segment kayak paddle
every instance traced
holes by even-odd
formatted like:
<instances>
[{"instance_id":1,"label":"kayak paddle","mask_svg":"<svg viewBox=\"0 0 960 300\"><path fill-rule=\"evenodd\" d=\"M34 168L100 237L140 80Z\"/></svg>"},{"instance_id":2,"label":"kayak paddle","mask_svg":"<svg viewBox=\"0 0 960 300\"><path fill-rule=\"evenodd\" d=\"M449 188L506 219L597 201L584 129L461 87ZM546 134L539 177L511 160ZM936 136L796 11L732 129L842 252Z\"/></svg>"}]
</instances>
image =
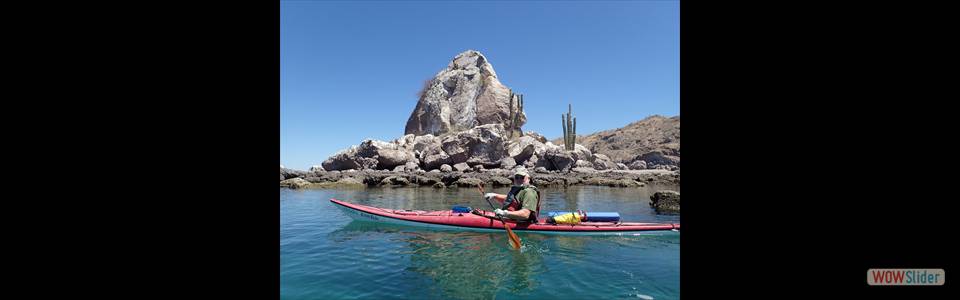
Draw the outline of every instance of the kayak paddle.
<instances>
[{"instance_id":1,"label":"kayak paddle","mask_svg":"<svg viewBox=\"0 0 960 300\"><path fill-rule=\"evenodd\" d=\"M521 242L518 236L512 231L508 225L504 222L502 217L498 217L501 222L504 226L508 235L510 242L514 249L521 249ZM480 190L481 196L485 194L482 182L478 186L479 192ZM484 198L493 209L496 210L496 208L488 198L487 200L485 196Z\"/></svg>"}]
</instances>

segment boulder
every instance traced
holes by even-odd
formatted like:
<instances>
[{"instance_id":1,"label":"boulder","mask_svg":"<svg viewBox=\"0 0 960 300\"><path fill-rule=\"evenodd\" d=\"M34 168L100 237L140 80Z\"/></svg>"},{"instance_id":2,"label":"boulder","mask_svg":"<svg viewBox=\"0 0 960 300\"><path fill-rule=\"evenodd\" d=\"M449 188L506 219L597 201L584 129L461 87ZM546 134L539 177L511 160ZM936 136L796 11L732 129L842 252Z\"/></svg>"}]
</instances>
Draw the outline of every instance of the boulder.
<instances>
[{"instance_id":1,"label":"boulder","mask_svg":"<svg viewBox=\"0 0 960 300\"><path fill-rule=\"evenodd\" d=\"M515 161L512 157L506 157L501 160L500 164L500 168L508 170L513 168L513 167L517 165Z\"/></svg>"},{"instance_id":2,"label":"boulder","mask_svg":"<svg viewBox=\"0 0 960 300\"><path fill-rule=\"evenodd\" d=\"M357 147L352 145L351 147L340 151L331 156L322 163L322 167L326 170L338 170L361 169L361 164L357 160Z\"/></svg>"},{"instance_id":3,"label":"boulder","mask_svg":"<svg viewBox=\"0 0 960 300\"><path fill-rule=\"evenodd\" d=\"M404 168L407 171L412 171L416 170L418 171L422 171L419 167L418 161L414 160L416 161L409 161L405 163Z\"/></svg>"},{"instance_id":4,"label":"boulder","mask_svg":"<svg viewBox=\"0 0 960 300\"><path fill-rule=\"evenodd\" d=\"M422 152L429 148L434 148L439 149L440 145L440 139L433 135L428 134L426 135L415 136L412 145L412 150Z\"/></svg>"},{"instance_id":5,"label":"boulder","mask_svg":"<svg viewBox=\"0 0 960 300\"><path fill-rule=\"evenodd\" d=\"M409 150L413 150L413 148L416 136L413 134L407 134L395 140L393 143L396 144L399 149Z\"/></svg>"},{"instance_id":6,"label":"boulder","mask_svg":"<svg viewBox=\"0 0 960 300\"><path fill-rule=\"evenodd\" d=\"M581 159L582 160L578 160L574 163L574 167L579 168L593 168L593 164L588 161Z\"/></svg>"},{"instance_id":7,"label":"boulder","mask_svg":"<svg viewBox=\"0 0 960 300\"><path fill-rule=\"evenodd\" d=\"M680 192L665 190L667 191L657 191L649 198L651 199L650 206L653 207L658 214L678 214L680 211Z\"/></svg>"},{"instance_id":8,"label":"boulder","mask_svg":"<svg viewBox=\"0 0 960 300\"><path fill-rule=\"evenodd\" d=\"M571 156L576 160L584 160L590 162L594 162L594 157L591 151L585 147L579 144L576 144L574 150L570 151Z\"/></svg>"},{"instance_id":9,"label":"boulder","mask_svg":"<svg viewBox=\"0 0 960 300\"><path fill-rule=\"evenodd\" d=\"M401 165L399 166L397 166L391 171L396 172L404 172L406 171L405 166Z\"/></svg>"},{"instance_id":10,"label":"boulder","mask_svg":"<svg viewBox=\"0 0 960 300\"><path fill-rule=\"evenodd\" d=\"M441 149L449 160L447 163L456 164L465 162L469 157L469 146L477 141L471 138L475 137L467 133L462 133L460 134L450 135L444 138L441 143Z\"/></svg>"},{"instance_id":11,"label":"boulder","mask_svg":"<svg viewBox=\"0 0 960 300\"><path fill-rule=\"evenodd\" d=\"M322 181L329 182L335 182L340 179L342 175L341 171L327 171L329 172L318 173L318 174Z\"/></svg>"},{"instance_id":12,"label":"boulder","mask_svg":"<svg viewBox=\"0 0 960 300\"><path fill-rule=\"evenodd\" d=\"M508 156L513 158L516 162L523 163L536 153L537 148L544 148L545 146L534 138L529 136L523 136L515 141L511 141L507 143L507 148Z\"/></svg>"},{"instance_id":13,"label":"boulder","mask_svg":"<svg viewBox=\"0 0 960 300\"><path fill-rule=\"evenodd\" d=\"M309 186L310 182L302 178L291 178L293 179L288 179L280 182L280 186L282 187L286 187L292 189L300 189Z\"/></svg>"},{"instance_id":14,"label":"boulder","mask_svg":"<svg viewBox=\"0 0 960 300\"><path fill-rule=\"evenodd\" d=\"M636 160L629 164L629 169L636 170L642 170L647 169L647 165L645 161L641 160Z\"/></svg>"},{"instance_id":15,"label":"boulder","mask_svg":"<svg viewBox=\"0 0 960 300\"><path fill-rule=\"evenodd\" d=\"M382 149L376 151L377 153L375 158L376 158L378 162L377 169L391 169L397 166L403 165L416 159L413 154L414 153L404 150Z\"/></svg>"},{"instance_id":16,"label":"boulder","mask_svg":"<svg viewBox=\"0 0 960 300\"><path fill-rule=\"evenodd\" d=\"M396 150L398 145L383 141L370 139L366 139L360 143L357 148L356 155L360 157L372 158L377 157L381 150Z\"/></svg>"},{"instance_id":17,"label":"boulder","mask_svg":"<svg viewBox=\"0 0 960 300\"><path fill-rule=\"evenodd\" d=\"M465 139L458 139L469 141L466 145L469 150L469 157L466 162L471 165L481 164L488 168L498 167L501 160L507 156L505 141L503 137L505 132L502 124L489 124L475 127L472 129L457 135L470 135Z\"/></svg>"},{"instance_id":18,"label":"boulder","mask_svg":"<svg viewBox=\"0 0 960 300\"><path fill-rule=\"evenodd\" d=\"M549 172L546 168L542 167L536 167L535 169L534 167L534 172L539 173L547 173Z\"/></svg>"},{"instance_id":19,"label":"boulder","mask_svg":"<svg viewBox=\"0 0 960 300\"><path fill-rule=\"evenodd\" d=\"M445 185L450 186L455 185L457 180L465 173L459 172L448 172L450 173L445 173L441 175L440 181L444 183Z\"/></svg>"},{"instance_id":20,"label":"boulder","mask_svg":"<svg viewBox=\"0 0 960 300\"><path fill-rule=\"evenodd\" d=\"M446 164L444 164L440 166L439 170L442 172L451 172L453 169L450 165Z\"/></svg>"},{"instance_id":21,"label":"boulder","mask_svg":"<svg viewBox=\"0 0 960 300\"><path fill-rule=\"evenodd\" d=\"M532 131L527 131L525 132L524 132L523 136L530 137L539 142L542 144L546 143L549 141L545 137L536 132Z\"/></svg>"},{"instance_id":22,"label":"boulder","mask_svg":"<svg viewBox=\"0 0 960 300\"><path fill-rule=\"evenodd\" d=\"M492 181L492 185L495 186L502 186L500 187L507 186L512 186L513 183L512 180L504 176L494 176L489 179Z\"/></svg>"},{"instance_id":23,"label":"boulder","mask_svg":"<svg viewBox=\"0 0 960 300\"><path fill-rule=\"evenodd\" d=\"M438 168L442 165L452 164L453 160L444 152L437 147L436 151L430 150L421 154L422 158L420 159L423 163L423 167L427 169L434 169Z\"/></svg>"},{"instance_id":24,"label":"boulder","mask_svg":"<svg viewBox=\"0 0 960 300\"><path fill-rule=\"evenodd\" d=\"M300 178L308 176L308 172L298 170L290 169L281 169L280 172L281 176L285 179Z\"/></svg>"},{"instance_id":25,"label":"boulder","mask_svg":"<svg viewBox=\"0 0 960 300\"><path fill-rule=\"evenodd\" d=\"M314 165L310 167L309 171L312 172L323 172L325 171L321 165Z\"/></svg>"},{"instance_id":26,"label":"boulder","mask_svg":"<svg viewBox=\"0 0 960 300\"><path fill-rule=\"evenodd\" d=\"M458 163L454 165L453 164L453 169L460 172L465 172L469 170L470 170L470 168L468 164L464 163Z\"/></svg>"},{"instance_id":27,"label":"boulder","mask_svg":"<svg viewBox=\"0 0 960 300\"><path fill-rule=\"evenodd\" d=\"M546 152L544 158L550 163L542 166L552 170L567 171L575 166L576 160L573 155L573 151L567 151L552 149Z\"/></svg>"},{"instance_id":28,"label":"boulder","mask_svg":"<svg viewBox=\"0 0 960 300\"><path fill-rule=\"evenodd\" d=\"M618 163L616 164L617 168L615 169L620 170L627 170L629 169L628 166L622 163Z\"/></svg>"},{"instance_id":29,"label":"boulder","mask_svg":"<svg viewBox=\"0 0 960 300\"><path fill-rule=\"evenodd\" d=\"M512 177L513 173L514 172L510 169L488 169L490 170L485 170L485 174L491 177L499 177L508 178Z\"/></svg>"},{"instance_id":30,"label":"boulder","mask_svg":"<svg viewBox=\"0 0 960 300\"><path fill-rule=\"evenodd\" d=\"M617 165L610 158L603 154L593 154L594 159L592 165L593 163L593 168L599 170L612 170L617 169Z\"/></svg>"},{"instance_id":31,"label":"boulder","mask_svg":"<svg viewBox=\"0 0 960 300\"><path fill-rule=\"evenodd\" d=\"M482 164L478 164L473 167L473 170L477 172L483 172L484 170L484 168Z\"/></svg>"},{"instance_id":32,"label":"boulder","mask_svg":"<svg viewBox=\"0 0 960 300\"><path fill-rule=\"evenodd\" d=\"M433 178L432 177L416 175L416 176L409 177L408 179L411 185L432 185L437 182L439 182L439 179Z\"/></svg>"},{"instance_id":33,"label":"boulder","mask_svg":"<svg viewBox=\"0 0 960 300\"><path fill-rule=\"evenodd\" d=\"M634 160L640 160L645 161L648 166L650 165L679 166L680 159L679 156L666 155L661 151L652 151L639 156Z\"/></svg>"}]
</instances>

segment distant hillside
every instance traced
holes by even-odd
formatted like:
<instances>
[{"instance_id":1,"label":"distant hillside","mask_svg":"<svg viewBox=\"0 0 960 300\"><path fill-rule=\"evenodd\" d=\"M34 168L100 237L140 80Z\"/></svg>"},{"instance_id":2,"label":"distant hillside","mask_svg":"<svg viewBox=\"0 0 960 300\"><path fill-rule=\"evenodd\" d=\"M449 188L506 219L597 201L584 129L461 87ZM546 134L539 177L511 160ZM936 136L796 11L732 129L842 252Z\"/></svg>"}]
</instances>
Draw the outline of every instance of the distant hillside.
<instances>
[{"instance_id":1,"label":"distant hillside","mask_svg":"<svg viewBox=\"0 0 960 300\"><path fill-rule=\"evenodd\" d=\"M658 115L654 115L620 128L603 131L587 135L577 136L577 143L587 147L591 152L605 154L613 161L618 162L629 163L639 156L654 151L660 151L663 155L675 157L679 161L680 151L680 117L676 116L668 118ZM552 140L554 144L563 145L562 137Z\"/></svg>"}]
</instances>

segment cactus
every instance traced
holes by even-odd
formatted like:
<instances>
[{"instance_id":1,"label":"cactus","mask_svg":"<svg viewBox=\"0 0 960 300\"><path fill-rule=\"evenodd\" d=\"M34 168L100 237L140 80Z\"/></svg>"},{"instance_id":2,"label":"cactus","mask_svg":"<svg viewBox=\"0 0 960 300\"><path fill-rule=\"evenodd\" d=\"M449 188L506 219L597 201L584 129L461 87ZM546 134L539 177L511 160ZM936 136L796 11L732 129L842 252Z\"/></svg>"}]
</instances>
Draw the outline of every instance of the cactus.
<instances>
[{"instance_id":1,"label":"cactus","mask_svg":"<svg viewBox=\"0 0 960 300\"><path fill-rule=\"evenodd\" d=\"M572 114L572 105L568 103L568 112L567 115L561 114L562 119L562 123L564 138L564 145L566 150L574 150L576 142L576 118Z\"/></svg>"},{"instance_id":2,"label":"cactus","mask_svg":"<svg viewBox=\"0 0 960 300\"><path fill-rule=\"evenodd\" d=\"M512 138L513 136L513 125L514 127L513 121L515 118L514 113L515 115L514 106L515 100L515 96L511 89L509 97L510 101L509 108L509 115L506 124L506 129L508 132L508 136Z\"/></svg>"},{"instance_id":3,"label":"cactus","mask_svg":"<svg viewBox=\"0 0 960 300\"><path fill-rule=\"evenodd\" d=\"M513 122L515 128L517 132L517 136L519 136L523 134L521 127L521 116L524 110L524 97L521 93L518 96L518 102L517 113L515 114L515 118Z\"/></svg>"},{"instance_id":4,"label":"cactus","mask_svg":"<svg viewBox=\"0 0 960 300\"><path fill-rule=\"evenodd\" d=\"M510 90L510 99L509 114L507 122L507 127L508 133L510 138L517 137L522 135L522 131L519 124L520 124L521 113L523 112L523 94L515 94Z\"/></svg>"}]
</instances>

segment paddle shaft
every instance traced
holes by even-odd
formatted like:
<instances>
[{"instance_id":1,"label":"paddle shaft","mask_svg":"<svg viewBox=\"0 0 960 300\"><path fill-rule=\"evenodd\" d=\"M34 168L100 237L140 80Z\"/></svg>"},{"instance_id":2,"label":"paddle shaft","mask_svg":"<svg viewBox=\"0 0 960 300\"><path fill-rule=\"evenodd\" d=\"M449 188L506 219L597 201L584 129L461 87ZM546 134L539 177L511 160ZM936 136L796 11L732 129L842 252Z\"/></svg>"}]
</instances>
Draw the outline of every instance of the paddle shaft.
<instances>
[{"instance_id":1,"label":"paddle shaft","mask_svg":"<svg viewBox=\"0 0 960 300\"><path fill-rule=\"evenodd\" d=\"M504 226L505 230L506 230L512 246L517 249L521 248L521 243L519 238L510 228L504 221L502 217L498 216L498 218ZM486 199L484 189L482 183L478 185L481 195L484 195L484 198L493 209L496 210L496 208L489 199Z\"/></svg>"}]
</instances>

